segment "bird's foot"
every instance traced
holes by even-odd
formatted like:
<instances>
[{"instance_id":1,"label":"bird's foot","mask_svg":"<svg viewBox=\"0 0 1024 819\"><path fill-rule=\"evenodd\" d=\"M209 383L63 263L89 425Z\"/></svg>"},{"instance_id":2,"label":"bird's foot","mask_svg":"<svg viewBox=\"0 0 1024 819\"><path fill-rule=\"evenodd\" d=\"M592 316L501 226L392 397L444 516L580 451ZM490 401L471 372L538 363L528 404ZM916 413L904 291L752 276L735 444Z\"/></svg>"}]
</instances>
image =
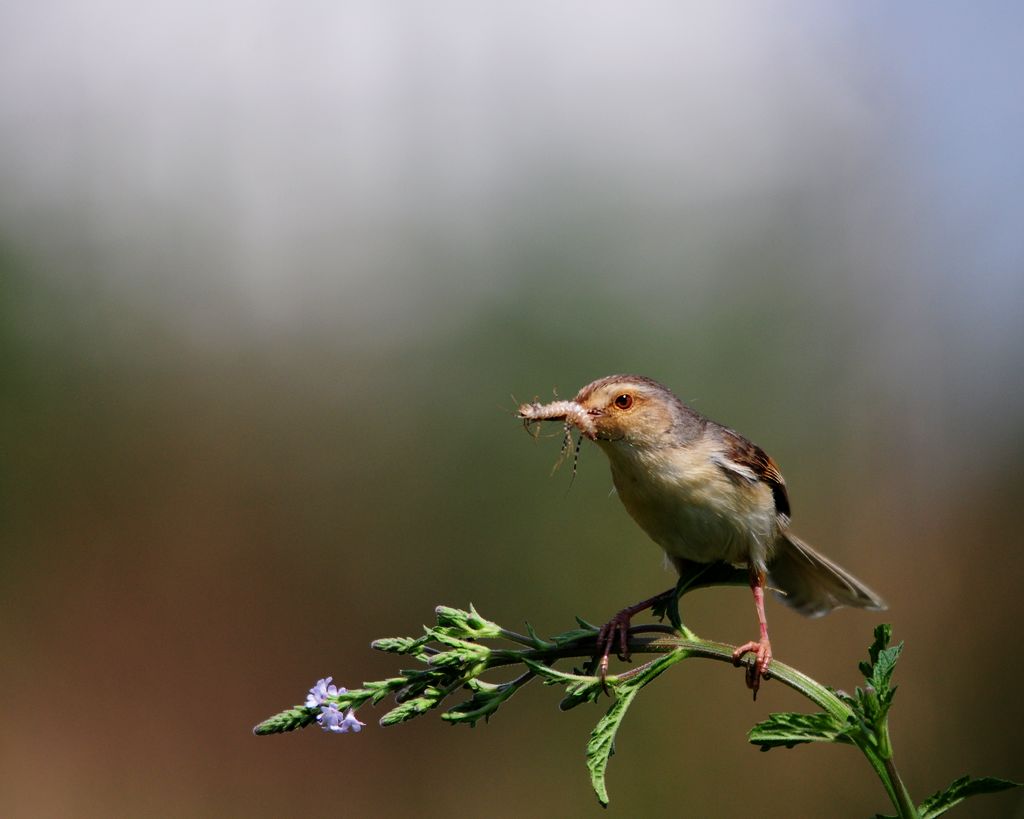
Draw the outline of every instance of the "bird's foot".
<instances>
[{"instance_id":1,"label":"bird's foot","mask_svg":"<svg viewBox=\"0 0 1024 819\"><path fill-rule=\"evenodd\" d=\"M629 631L632 614L636 613L633 606L620 611L601 627L597 639L597 643L600 654L597 671L603 686L607 692L605 681L608 672L610 655L613 648L617 646L617 656L624 661L628 661L630 657L629 646Z\"/></svg>"},{"instance_id":2,"label":"bird's foot","mask_svg":"<svg viewBox=\"0 0 1024 819\"><path fill-rule=\"evenodd\" d=\"M617 656L624 661L628 661L630 656L629 647L629 636L631 617L646 610L670 597L675 595L675 589L673 588L621 610L604 625L600 629L597 638L597 653L594 658L603 690L608 693L606 682L608 671L610 654L617 644Z\"/></svg>"},{"instance_id":3,"label":"bird's foot","mask_svg":"<svg viewBox=\"0 0 1024 819\"><path fill-rule=\"evenodd\" d=\"M741 665L743 656L749 652L755 652L756 656L752 662L746 665L746 685L752 691L755 701L760 684L761 679L770 679L769 665L772 659L772 652L769 640L765 637L759 642L750 641L736 648L733 654L733 662L737 667Z\"/></svg>"}]
</instances>

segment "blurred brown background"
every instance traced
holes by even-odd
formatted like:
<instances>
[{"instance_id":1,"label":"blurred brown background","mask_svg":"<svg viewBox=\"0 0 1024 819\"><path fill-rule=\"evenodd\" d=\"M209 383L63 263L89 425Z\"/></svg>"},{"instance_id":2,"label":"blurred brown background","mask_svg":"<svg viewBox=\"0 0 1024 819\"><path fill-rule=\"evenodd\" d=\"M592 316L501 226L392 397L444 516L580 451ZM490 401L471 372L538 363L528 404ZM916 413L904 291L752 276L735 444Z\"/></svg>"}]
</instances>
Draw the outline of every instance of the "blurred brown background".
<instances>
[{"instance_id":1,"label":"blurred brown background","mask_svg":"<svg viewBox=\"0 0 1024 819\"><path fill-rule=\"evenodd\" d=\"M908 787L920 799L964 773L1021 777L1020 617L1024 298L1024 98L1020 97L1024 17L1016 3L505 4L94 2L6 3L0 13L0 282L4 485L0 568L0 814L7 816L597 816L583 761L584 742L603 707L557 713L558 691L535 686L474 732L428 718L387 730L370 723L359 736L329 737L316 730L257 740L249 730L328 674L349 685L388 675L396 665L368 648L371 638L416 632L438 603L468 605L512 628L527 618L544 634L570 628L575 613L596 621L672 582L658 553L610 496L606 460L587 446L571 491L566 470L549 477L559 440L531 441L510 414L514 399L567 395L599 375L634 370L663 380L701 411L750 435L781 463L790 484L797 532L869 582L892 603L885 616L846 611L812 622L769 604L776 655L827 683L852 689L873 626L884 617L906 643L892 728ZM611 816L864 816L887 807L882 788L852 748L814 746L759 755L744 732L767 713L807 705L771 683L752 705L737 671L696 661L673 669L640 697L626 721L610 771ZM697 593L683 611L698 633L736 642L756 634L746 589ZM980 798L961 815L1020 815L1017 795Z\"/></svg>"}]
</instances>

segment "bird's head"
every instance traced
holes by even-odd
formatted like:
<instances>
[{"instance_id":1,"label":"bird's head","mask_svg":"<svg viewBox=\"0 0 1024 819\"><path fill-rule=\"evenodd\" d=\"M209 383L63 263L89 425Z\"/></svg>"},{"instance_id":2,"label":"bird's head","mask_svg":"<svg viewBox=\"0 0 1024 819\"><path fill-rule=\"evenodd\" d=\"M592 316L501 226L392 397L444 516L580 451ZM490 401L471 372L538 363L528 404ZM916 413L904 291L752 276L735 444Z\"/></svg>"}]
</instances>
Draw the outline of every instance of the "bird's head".
<instances>
[{"instance_id":1,"label":"bird's head","mask_svg":"<svg viewBox=\"0 0 1024 819\"><path fill-rule=\"evenodd\" d=\"M687 419L687 409L667 387L647 377L634 375L613 375L595 381L582 388L575 398L575 403L584 409L592 424L594 435L588 436L608 447L619 443L637 447L661 446L673 442Z\"/></svg>"}]
</instances>

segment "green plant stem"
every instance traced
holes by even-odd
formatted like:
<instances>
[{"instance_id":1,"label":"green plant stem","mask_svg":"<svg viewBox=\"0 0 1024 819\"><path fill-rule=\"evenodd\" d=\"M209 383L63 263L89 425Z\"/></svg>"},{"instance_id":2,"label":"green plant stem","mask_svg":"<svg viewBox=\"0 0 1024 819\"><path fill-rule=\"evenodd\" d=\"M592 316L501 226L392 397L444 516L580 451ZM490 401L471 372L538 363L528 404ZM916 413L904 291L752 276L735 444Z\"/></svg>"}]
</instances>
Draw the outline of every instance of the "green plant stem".
<instances>
[{"instance_id":1,"label":"green plant stem","mask_svg":"<svg viewBox=\"0 0 1024 819\"><path fill-rule=\"evenodd\" d=\"M886 774L894 792L889 794L902 819L918 819L920 815L910 795L899 774L891 755L884 763ZM883 780L884 785L887 780Z\"/></svg>"},{"instance_id":2,"label":"green plant stem","mask_svg":"<svg viewBox=\"0 0 1024 819\"><path fill-rule=\"evenodd\" d=\"M629 650L636 654L657 654L678 653L673 663L692 657L716 660L734 665L732 645L701 639L694 636L678 637L671 627L664 625L646 625L630 628ZM893 762L886 729L883 743L890 754L886 760L869 734L862 728L851 733L850 741L863 752L878 776L901 819L919 819L919 814ZM823 710L845 723L854 719L854 712L837 694L800 671L774 658L769 669L770 676L813 702ZM524 657L550 665L560 659L594 656L595 649L594 638L586 637L561 646L525 651L493 652L489 666L494 667L519 663ZM609 684L626 681L645 672L651 663L608 677Z\"/></svg>"},{"instance_id":3,"label":"green plant stem","mask_svg":"<svg viewBox=\"0 0 1024 819\"><path fill-rule=\"evenodd\" d=\"M379 720L382 725L397 725L437 708L462 687L471 691L469 697L440 715L447 723L473 726L488 719L510 697L535 677L550 685L565 686L560 710L569 710L613 692L612 702L593 730L587 743L586 760L594 792L602 805L608 806L606 771L617 733L630 704L641 690L670 667L693 656L745 667L749 678L754 657L748 655L735 662L735 646L702 639L682 624L678 610L678 596L699 586L741 583L742 573L730 566L703 566L683 576L677 586L656 597L652 610L656 617L668 618L673 625L644 624L628 629L628 651L656 656L614 675L603 677L593 674L606 644L598 639L601 629L577 617L578 627L544 640L528 622L526 634L508 630L480 616L472 605L465 611L447 606L436 607L437 627L425 627L423 636L378 638L371 645L381 651L414 658L426 666L401 670L397 676L363 683L361 688L324 693L329 679L318 681L305 705L296 705L266 719L253 729L257 735L288 732L319 723L326 730L346 729L331 722L345 710L347 722L354 710L392 695L396 705ZM876 626L867 661L858 664L867 684L850 695L830 689L777 659L772 661L763 679L775 679L816 704L824 713L774 713L751 729L747 740L765 750L816 742L851 744L860 750L875 771L901 819L920 819L922 812L935 817L971 796L1019 787L1018 783L995 777L961 777L916 808L895 764L887 719L895 690L890 681L904 643L891 645L892 626L884 623ZM501 684L482 679L489 671L525 664L527 671ZM557 662L572 658L587 658L582 671L568 672L554 668Z\"/></svg>"},{"instance_id":4,"label":"green plant stem","mask_svg":"<svg viewBox=\"0 0 1024 819\"><path fill-rule=\"evenodd\" d=\"M525 635L507 629L501 628L501 636L505 639L528 648L535 648L537 644L537 641Z\"/></svg>"},{"instance_id":5,"label":"green plant stem","mask_svg":"<svg viewBox=\"0 0 1024 819\"><path fill-rule=\"evenodd\" d=\"M851 737L852 742L860 749L877 774L894 806L897 810L900 819L919 819L919 815L896 770L891 758L887 761L882 759L872 745L859 733Z\"/></svg>"}]
</instances>

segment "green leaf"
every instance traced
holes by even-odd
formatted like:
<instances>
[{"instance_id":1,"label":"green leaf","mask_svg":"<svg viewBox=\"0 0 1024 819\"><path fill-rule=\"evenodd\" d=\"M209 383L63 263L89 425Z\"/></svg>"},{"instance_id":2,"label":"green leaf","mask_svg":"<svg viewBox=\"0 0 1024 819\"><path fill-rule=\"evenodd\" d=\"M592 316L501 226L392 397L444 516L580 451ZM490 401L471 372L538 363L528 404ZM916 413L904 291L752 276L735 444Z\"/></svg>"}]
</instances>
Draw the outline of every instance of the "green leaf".
<instances>
[{"instance_id":1,"label":"green leaf","mask_svg":"<svg viewBox=\"0 0 1024 819\"><path fill-rule=\"evenodd\" d=\"M566 686L566 695L559 704L559 709L564 712L585 702L595 702L605 690L600 679L596 676L572 674L560 671L542 663L524 657L522 662L544 681L544 685L554 685L558 684ZM610 677L607 683L614 685L615 677Z\"/></svg>"},{"instance_id":2,"label":"green leaf","mask_svg":"<svg viewBox=\"0 0 1024 819\"><path fill-rule=\"evenodd\" d=\"M633 676L621 682L608 681L615 690L616 700L598 723L591 735L587 745L586 760L593 788L601 805L606 807L609 803L605 777L608 762L615 749L615 737L627 710L639 691L672 665L690 654L682 650L676 650L636 669Z\"/></svg>"},{"instance_id":3,"label":"green leaf","mask_svg":"<svg viewBox=\"0 0 1024 819\"><path fill-rule=\"evenodd\" d=\"M477 680L471 680L466 686L475 692L471 698L457 705L447 712L441 715L442 720L455 724L464 723L474 727L481 718L488 722L490 716L495 713L501 704L518 690L519 686L513 683L507 683L499 685L492 684Z\"/></svg>"},{"instance_id":4,"label":"green leaf","mask_svg":"<svg viewBox=\"0 0 1024 819\"><path fill-rule=\"evenodd\" d=\"M593 681L581 681L577 683L566 685L566 693L559 705L559 710L565 712L579 705L590 702L596 702L604 692L599 680Z\"/></svg>"},{"instance_id":5,"label":"green leaf","mask_svg":"<svg viewBox=\"0 0 1024 819\"><path fill-rule=\"evenodd\" d=\"M879 624L874 631L874 641L868 650L869 662L860 662L859 667L867 682L876 691L884 711L888 708L895 690L890 684L896 663L903 649L903 643L890 647L892 628L890 624Z\"/></svg>"},{"instance_id":6,"label":"green leaf","mask_svg":"<svg viewBox=\"0 0 1024 819\"><path fill-rule=\"evenodd\" d=\"M639 691L639 688L631 687L621 693L594 729L588 742L586 754L587 766L590 773L593 788L601 805L607 807L609 800L605 780L605 775L608 762L614 751L615 736L629 706Z\"/></svg>"},{"instance_id":7,"label":"green leaf","mask_svg":"<svg viewBox=\"0 0 1024 819\"><path fill-rule=\"evenodd\" d=\"M553 637L551 641L556 648L561 648L574 643L583 641L596 639L597 634L597 630L588 628L581 628L567 631Z\"/></svg>"},{"instance_id":8,"label":"green leaf","mask_svg":"<svg viewBox=\"0 0 1024 819\"><path fill-rule=\"evenodd\" d=\"M558 670L541 662L526 657L522 657L522 662L532 671L544 680L546 684L561 684L565 685L582 681L587 682L599 682L596 677L572 674Z\"/></svg>"},{"instance_id":9,"label":"green leaf","mask_svg":"<svg viewBox=\"0 0 1024 819\"><path fill-rule=\"evenodd\" d=\"M868 650L869 660L860 662L859 669L864 675L867 683L864 689L857 687L854 697L843 696L844 701L850 705L869 733L871 742L875 744L883 759L890 758L891 752L886 719L897 689L890 684L896 663L903 649L903 642L891 647L892 626L888 624L879 624L874 631L874 641Z\"/></svg>"},{"instance_id":10,"label":"green leaf","mask_svg":"<svg viewBox=\"0 0 1024 819\"><path fill-rule=\"evenodd\" d=\"M850 727L831 715L823 712L814 714L790 713L778 713L770 714L768 719L754 726L748 734L748 740L765 751L778 747L793 748L796 744L815 742L851 742L847 735Z\"/></svg>"},{"instance_id":11,"label":"green leaf","mask_svg":"<svg viewBox=\"0 0 1024 819\"><path fill-rule=\"evenodd\" d=\"M302 728L314 723L320 710L319 708L308 708L304 706L295 706L295 707L282 712L265 720L253 728L253 733L258 736L287 732Z\"/></svg>"},{"instance_id":12,"label":"green leaf","mask_svg":"<svg viewBox=\"0 0 1024 819\"><path fill-rule=\"evenodd\" d=\"M861 671L866 677L870 677L872 668L877 662L879 654L888 646L891 640L892 630L892 625L883 623L878 625L874 630L874 641L868 650L870 663L861 662L860 667Z\"/></svg>"},{"instance_id":13,"label":"green leaf","mask_svg":"<svg viewBox=\"0 0 1024 819\"><path fill-rule=\"evenodd\" d=\"M545 640L538 635L531 623L527 621L525 624L527 629L527 634L535 649L548 649L557 647L555 643Z\"/></svg>"},{"instance_id":14,"label":"green leaf","mask_svg":"<svg viewBox=\"0 0 1024 819\"><path fill-rule=\"evenodd\" d=\"M927 798L919 807L921 819L932 819L941 815L965 799L972 796L989 793L993 793L1016 787L1022 787L1021 783L993 777L985 777L974 779L969 776L964 776L954 781L948 788Z\"/></svg>"},{"instance_id":15,"label":"green leaf","mask_svg":"<svg viewBox=\"0 0 1024 819\"><path fill-rule=\"evenodd\" d=\"M872 684L879 690L888 689L895 666L897 660L903 648L903 642L886 649L880 652L872 670Z\"/></svg>"}]
</instances>

